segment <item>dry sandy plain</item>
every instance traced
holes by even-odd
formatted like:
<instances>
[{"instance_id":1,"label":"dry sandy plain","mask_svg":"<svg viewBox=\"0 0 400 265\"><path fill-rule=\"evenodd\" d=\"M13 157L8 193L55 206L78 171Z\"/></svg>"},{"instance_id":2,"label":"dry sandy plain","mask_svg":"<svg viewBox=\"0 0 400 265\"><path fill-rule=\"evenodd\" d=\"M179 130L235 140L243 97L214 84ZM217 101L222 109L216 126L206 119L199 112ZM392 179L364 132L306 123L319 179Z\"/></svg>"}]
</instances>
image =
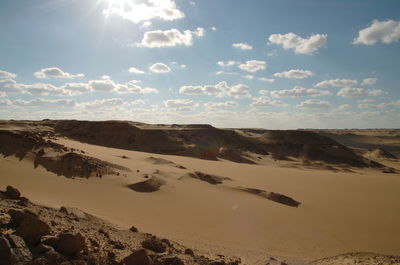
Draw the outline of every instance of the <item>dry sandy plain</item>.
<instances>
[{"instance_id":1,"label":"dry sandy plain","mask_svg":"<svg viewBox=\"0 0 400 265\"><path fill-rule=\"evenodd\" d=\"M328 158L323 161L314 161L300 152L297 156L291 155L293 147L281 145L288 150L280 160L275 153L281 142L276 142L272 152L256 153L242 148L239 156L253 163L237 163L237 154L229 156L218 156L226 150L218 144L218 153L215 158L203 159L194 155L176 155L171 151L146 152L149 142L142 142L143 148L128 147L124 149L112 147L116 140L112 138L96 138L97 129L87 129L92 133L87 138L56 127L56 121L36 122L3 121L0 125L1 136L0 187L11 185L17 188L34 203L57 208L62 206L75 207L110 222L120 228L127 229L133 225L143 231L173 240L203 253L240 257L243 264L266 264L271 255L289 264L305 264L314 260L354 252L368 252L400 256L400 161L394 157L400 154L400 130L317 131L321 135L325 135L350 148L357 156L376 161L380 165L364 166L347 165ZM112 173L103 170L101 174L94 170L89 177L68 175L71 171L67 165L54 166L55 161L63 161L56 157L52 163L39 157L54 157L70 152L107 162L113 169ZM21 138L13 135L22 133L36 135L45 140L32 146L23 144ZM138 124L128 124L137 128L160 131L168 127ZM244 130L236 133L249 136L268 134L268 131ZM332 259L317 264L355 264L352 258L349 263ZM168 130L184 131L188 128L169 126ZM205 130L209 128L189 128L193 131ZM113 134L126 135L116 129ZM187 139L184 146L189 146L191 139ZM274 200L271 192L280 195ZM203 143L196 140L192 145ZM61 151L57 146L64 146ZM122 142L114 145L120 147Z\"/></svg>"}]
</instances>

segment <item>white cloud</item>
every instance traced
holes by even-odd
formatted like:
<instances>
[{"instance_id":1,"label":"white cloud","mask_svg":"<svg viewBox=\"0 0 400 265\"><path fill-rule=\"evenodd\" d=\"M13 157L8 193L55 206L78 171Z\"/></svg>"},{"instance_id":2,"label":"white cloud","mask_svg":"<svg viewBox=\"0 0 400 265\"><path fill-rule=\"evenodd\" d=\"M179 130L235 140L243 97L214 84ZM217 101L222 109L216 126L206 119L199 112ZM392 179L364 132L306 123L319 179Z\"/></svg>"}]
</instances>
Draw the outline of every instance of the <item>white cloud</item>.
<instances>
[{"instance_id":1,"label":"white cloud","mask_svg":"<svg viewBox=\"0 0 400 265\"><path fill-rule=\"evenodd\" d=\"M124 1L123 4L116 2L118 1L111 2L110 0L108 8L103 10L103 14L107 17L111 16L115 16L120 17L124 19L129 20L134 23L150 23L149 19L150 20L155 19L160 19L170 21L183 18L185 14L177 8L175 1L169 0L148 0L143 3L134 3L137 1Z\"/></svg>"},{"instance_id":2,"label":"white cloud","mask_svg":"<svg viewBox=\"0 0 400 265\"><path fill-rule=\"evenodd\" d=\"M362 81L361 85L367 86L376 84L376 83L378 79L376 78L366 78Z\"/></svg>"},{"instance_id":3,"label":"white cloud","mask_svg":"<svg viewBox=\"0 0 400 265\"><path fill-rule=\"evenodd\" d=\"M0 70L0 79L13 79L17 77L17 75L13 73L8 72L3 70Z\"/></svg>"},{"instance_id":4,"label":"white cloud","mask_svg":"<svg viewBox=\"0 0 400 265\"><path fill-rule=\"evenodd\" d=\"M179 93L181 94L194 95L208 95L218 97L223 97L226 92L229 88L229 87L225 81L224 81L215 85L195 86L183 86L179 89Z\"/></svg>"},{"instance_id":5,"label":"white cloud","mask_svg":"<svg viewBox=\"0 0 400 265\"><path fill-rule=\"evenodd\" d=\"M328 80L322 81L314 85L314 87L322 88L335 87L350 87L355 85L358 83L357 80L345 79L335 79L331 80Z\"/></svg>"},{"instance_id":6,"label":"white cloud","mask_svg":"<svg viewBox=\"0 0 400 265\"><path fill-rule=\"evenodd\" d=\"M303 79L311 76L315 74L314 73L308 70L292 69L292 70L276 73L274 75L275 77L288 78L299 79Z\"/></svg>"},{"instance_id":7,"label":"white cloud","mask_svg":"<svg viewBox=\"0 0 400 265\"><path fill-rule=\"evenodd\" d=\"M340 89L337 93L338 96L349 98L354 97L375 96L378 96L383 94L384 93L383 90L377 89L372 90L368 90L361 88L356 88L347 87Z\"/></svg>"},{"instance_id":8,"label":"white cloud","mask_svg":"<svg viewBox=\"0 0 400 265\"><path fill-rule=\"evenodd\" d=\"M246 79L250 80L254 79L254 75L243 75L242 77Z\"/></svg>"},{"instance_id":9,"label":"white cloud","mask_svg":"<svg viewBox=\"0 0 400 265\"><path fill-rule=\"evenodd\" d=\"M27 101L23 100L16 100L12 101L12 105L20 107L33 107L52 108L72 108L76 106L76 102L73 100L66 99L62 99L54 100L37 98L32 100Z\"/></svg>"},{"instance_id":10,"label":"white cloud","mask_svg":"<svg viewBox=\"0 0 400 265\"><path fill-rule=\"evenodd\" d=\"M239 106L239 104L237 102L233 101L227 101L223 102L210 102L204 103L204 106L208 109L212 109L227 108L231 108Z\"/></svg>"},{"instance_id":11,"label":"white cloud","mask_svg":"<svg viewBox=\"0 0 400 265\"><path fill-rule=\"evenodd\" d=\"M265 61L253 60L249 60L251 61L246 61L246 63L242 64L241 63L238 67L242 70L247 71L253 73L257 72L257 71L266 69L267 65Z\"/></svg>"},{"instance_id":12,"label":"white cloud","mask_svg":"<svg viewBox=\"0 0 400 265\"><path fill-rule=\"evenodd\" d=\"M270 35L268 39L271 43L281 45L285 49L293 49L296 54L312 54L325 45L327 40L327 34L316 34L312 35L308 38L303 38L293 33L288 33L286 34L274 34Z\"/></svg>"},{"instance_id":13,"label":"white cloud","mask_svg":"<svg viewBox=\"0 0 400 265\"><path fill-rule=\"evenodd\" d=\"M4 80L0 80L0 91L7 92L15 93L16 92L21 92L21 88L16 85L17 84L15 80L10 79L6 79Z\"/></svg>"},{"instance_id":14,"label":"white cloud","mask_svg":"<svg viewBox=\"0 0 400 265\"><path fill-rule=\"evenodd\" d=\"M157 89L148 87L143 87L139 85L138 84L137 80L134 80L130 81L125 84L118 84L114 89L115 92L121 94L143 94L156 93L160 92Z\"/></svg>"},{"instance_id":15,"label":"white cloud","mask_svg":"<svg viewBox=\"0 0 400 265\"><path fill-rule=\"evenodd\" d=\"M253 102L249 105L252 107L289 107L289 105L279 100L271 100L267 98L269 97L263 96L257 98L253 98Z\"/></svg>"},{"instance_id":16,"label":"white cloud","mask_svg":"<svg viewBox=\"0 0 400 265\"><path fill-rule=\"evenodd\" d=\"M330 108L331 106L331 104L327 101L323 101L314 99L310 99L302 102L298 105L295 107L300 108L313 109Z\"/></svg>"},{"instance_id":17,"label":"white cloud","mask_svg":"<svg viewBox=\"0 0 400 265\"><path fill-rule=\"evenodd\" d=\"M238 73L236 72L230 72L222 71L218 71L214 73L217 75L238 75Z\"/></svg>"},{"instance_id":18,"label":"white cloud","mask_svg":"<svg viewBox=\"0 0 400 265\"><path fill-rule=\"evenodd\" d=\"M207 95L217 97L222 97L227 95L236 98L243 98L250 97L250 88L244 84L240 84L233 86L228 86L227 82L223 81L215 85L195 86L182 86L179 90L179 94L196 95Z\"/></svg>"},{"instance_id":19,"label":"white cloud","mask_svg":"<svg viewBox=\"0 0 400 265\"><path fill-rule=\"evenodd\" d=\"M69 93L65 90L60 87L55 86L51 84L45 83L44 83L24 84L17 83L14 85L15 89L20 90L26 93L33 95L53 95L51 96L58 95L69 95Z\"/></svg>"},{"instance_id":20,"label":"white cloud","mask_svg":"<svg viewBox=\"0 0 400 265\"><path fill-rule=\"evenodd\" d=\"M400 105L400 100L398 101L386 102L377 104L365 103L360 104L357 106L361 109L382 109L390 107L399 107Z\"/></svg>"},{"instance_id":21,"label":"white cloud","mask_svg":"<svg viewBox=\"0 0 400 265\"><path fill-rule=\"evenodd\" d=\"M231 45L233 46L231 47L237 48L243 50L252 50L253 48L252 46L247 43L235 43Z\"/></svg>"},{"instance_id":22,"label":"white cloud","mask_svg":"<svg viewBox=\"0 0 400 265\"><path fill-rule=\"evenodd\" d=\"M312 88L306 89L308 88L299 87L297 86L293 88L286 90L279 90L271 91L271 95L274 97L280 98L285 97L301 97L310 96L314 97L323 96L327 96L331 95L331 92Z\"/></svg>"},{"instance_id":23,"label":"white cloud","mask_svg":"<svg viewBox=\"0 0 400 265\"><path fill-rule=\"evenodd\" d=\"M347 111L351 109L351 106L347 104L343 104L341 105L340 105L333 110L333 111L340 112Z\"/></svg>"},{"instance_id":24,"label":"white cloud","mask_svg":"<svg viewBox=\"0 0 400 265\"><path fill-rule=\"evenodd\" d=\"M118 109L124 106L130 105L122 100L123 99L117 98L110 98L108 99L98 99L93 101L87 102L82 103L77 106L80 108L82 108L87 110L102 109Z\"/></svg>"},{"instance_id":25,"label":"white cloud","mask_svg":"<svg viewBox=\"0 0 400 265\"><path fill-rule=\"evenodd\" d=\"M235 65L239 64L239 62L231 60L227 61L218 61L217 64L222 67L226 67Z\"/></svg>"},{"instance_id":26,"label":"white cloud","mask_svg":"<svg viewBox=\"0 0 400 265\"><path fill-rule=\"evenodd\" d=\"M214 31L217 31L217 28L214 26L210 28Z\"/></svg>"},{"instance_id":27,"label":"white cloud","mask_svg":"<svg viewBox=\"0 0 400 265\"><path fill-rule=\"evenodd\" d=\"M386 44L389 44L393 42L397 42L400 38L400 21L388 20L384 21L374 20L370 26L359 31L358 37L353 40L353 44L373 45L380 41Z\"/></svg>"},{"instance_id":28,"label":"white cloud","mask_svg":"<svg viewBox=\"0 0 400 265\"><path fill-rule=\"evenodd\" d=\"M269 93L269 91L267 90L259 90L258 93L262 95L268 95Z\"/></svg>"},{"instance_id":29,"label":"white cloud","mask_svg":"<svg viewBox=\"0 0 400 265\"><path fill-rule=\"evenodd\" d=\"M72 74L62 71L60 68L56 67L51 67L49 68L44 68L39 71L34 73L34 75L35 77L40 79L57 78L67 79L82 78L85 76L83 73L76 74Z\"/></svg>"},{"instance_id":30,"label":"white cloud","mask_svg":"<svg viewBox=\"0 0 400 265\"><path fill-rule=\"evenodd\" d=\"M275 80L275 79L263 77L259 77L261 78L258 78L258 80L269 83L273 83Z\"/></svg>"},{"instance_id":31,"label":"white cloud","mask_svg":"<svg viewBox=\"0 0 400 265\"><path fill-rule=\"evenodd\" d=\"M145 72L139 69L134 67L131 67L127 70L131 73L136 74L144 74Z\"/></svg>"},{"instance_id":32,"label":"white cloud","mask_svg":"<svg viewBox=\"0 0 400 265\"><path fill-rule=\"evenodd\" d=\"M141 99L136 99L138 100L131 101L130 104L133 105L144 105L145 103L145 101Z\"/></svg>"},{"instance_id":33,"label":"white cloud","mask_svg":"<svg viewBox=\"0 0 400 265\"><path fill-rule=\"evenodd\" d=\"M188 110L189 108L196 107L197 105L196 103L191 100L187 99L170 99L164 101L164 105L168 108L170 108L182 110Z\"/></svg>"},{"instance_id":34,"label":"white cloud","mask_svg":"<svg viewBox=\"0 0 400 265\"><path fill-rule=\"evenodd\" d=\"M157 73L167 73L171 71L171 68L167 65L163 63L156 63L154 64L149 68L152 72Z\"/></svg>"},{"instance_id":35,"label":"white cloud","mask_svg":"<svg viewBox=\"0 0 400 265\"><path fill-rule=\"evenodd\" d=\"M104 80L91 80L89 81L89 85L91 88L91 89L99 91L105 91L109 92L117 88L117 84L113 81L108 79Z\"/></svg>"},{"instance_id":36,"label":"white cloud","mask_svg":"<svg viewBox=\"0 0 400 265\"><path fill-rule=\"evenodd\" d=\"M197 28L196 31L186 30L182 32L177 29L173 29L162 31L163 30L158 30L145 32L144 36L141 42L136 44L136 46L141 47L155 48L166 47L173 47L181 45L188 46L192 46L193 42L193 37L195 36L200 37L204 36L204 28Z\"/></svg>"},{"instance_id":37,"label":"white cloud","mask_svg":"<svg viewBox=\"0 0 400 265\"><path fill-rule=\"evenodd\" d=\"M250 88L247 86L243 84L240 84L233 86L228 89L227 92L228 95L233 97L237 99L243 98L247 98L251 97L250 92Z\"/></svg>"}]
</instances>

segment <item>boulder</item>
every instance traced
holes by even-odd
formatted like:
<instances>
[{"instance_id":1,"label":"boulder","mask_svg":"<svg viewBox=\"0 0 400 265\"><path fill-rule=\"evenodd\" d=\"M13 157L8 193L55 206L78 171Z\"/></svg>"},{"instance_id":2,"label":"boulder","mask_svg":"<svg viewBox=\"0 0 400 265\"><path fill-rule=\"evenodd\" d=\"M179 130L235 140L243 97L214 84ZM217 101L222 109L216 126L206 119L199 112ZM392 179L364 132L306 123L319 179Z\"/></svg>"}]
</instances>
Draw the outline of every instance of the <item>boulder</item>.
<instances>
[{"instance_id":1,"label":"boulder","mask_svg":"<svg viewBox=\"0 0 400 265\"><path fill-rule=\"evenodd\" d=\"M57 252L52 248L50 250L39 256L34 260L32 264L35 265L51 265L60 264L66 260L61 254Z\"/></svg>"},{"instance_id":2,"label":"boulder","mask_svg":"<svg viewBox=\"0 0 400 265\"><path fill-rule=\"evenodd\" d=\"M121 263L124 265L151 265L152 263L152 262L148 256L147 251L144 249L140 249L134 251L129 255L122 260Z\"/></svg>"},{"instance_id":3,"label":"boulder","mask_svg":"<svg viewBox=\"0 0 400 265\"><path fill-rule=\"evenodd\" d=\"M23 238L28 245L36 245L39 241L42 236L50 234L51 231L49 226L44 221L40 220L38 216L34 213L28 210L11 209L7 212L11 216L10 225L15 228L15 234Z\"/></svg>"},{"instance_id":4,"label":"boulder","mask_svg":"<svg viewBox=\"0 0 400 265\"><path fill-rule=\"evenodd\" d=\"M17 189L11 186L7 186L6 188L5 195L9 198L15 200L19 199L21 195L20 191Z\"/></svg>"},{"instance_id":5,"label":"boulder","mask_svg":"<svg viewBox=\"0 0 400 265\"><path fill-rule=\"evenodd\" d=\"M131 232L138 232L138 229L134 226L133 225L130 229Z\"/></svg>"},{"instance_id":6,"label":"boulder","mask_svg":"<svg viewBox=\"0 0 400 265\"><path fill-rule=\"evenodd\" d=\"M22 238L16 235L6 235L8 236L0 235L0 264L4 264L24 265L31 264L32 258L32 254L26 245Z\"/></svg>"},{"instance_id":7,"label":"boulder","mask_svg":"<svg viewBox=\"0 0 400 265\"><path fill-rule=\"evenodd\" d=\"M42 237L41 236L40 242L45 245L50 246L54 248L56 248L59 240L60 239L56 236L47 235Z\"/></svg>"},{"instance_id":8,"label":"boulder","mask_svg":"<svg viewBox=\"0 0 400 265\"><path fill-rule=\"evenodd\" d=\"M155 263L157 265L185 265L185 263L178 257L175 256L171 257L166 257L162 258Z\"/></svg>"},{"instance_id":9,"label":"boulder","mask_svg":"<svg viewBox=\"0 0 400 265\"><path fill-rule=\"evenodd\" d=\"M161 253L165 252L166 248L165 242L164 244L161 240L160 240L155 237L153 237L146 240L145 240L141 243L142 247L147 248L145 249L151 250L157 253Z\"/></svg>"},{"instance_id":10,"label":"boulder","mask_svg":"<svg viewBox=\"0 0 400 265\"><path fill-rule=\"evenodd\" d=\"M86 249L86 245L85 238L79 233L63 233L59 235L59 238L56 249L62 254L72 256L77 254L81 251L85 249Z\"/></svg>"}]
</instances>

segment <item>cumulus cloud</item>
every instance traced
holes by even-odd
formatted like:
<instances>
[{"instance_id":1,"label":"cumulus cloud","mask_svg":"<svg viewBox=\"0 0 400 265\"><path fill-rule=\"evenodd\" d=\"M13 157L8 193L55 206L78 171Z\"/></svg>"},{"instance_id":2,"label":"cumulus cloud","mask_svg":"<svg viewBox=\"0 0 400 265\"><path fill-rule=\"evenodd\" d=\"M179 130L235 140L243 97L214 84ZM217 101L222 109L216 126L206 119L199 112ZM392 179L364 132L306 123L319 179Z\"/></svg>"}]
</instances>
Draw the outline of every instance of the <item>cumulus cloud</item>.
<instances>
[{"instance_id":1,"label":"cumulus cloud","mask_svg":"<svg viewBox=\"0 0 400 265\"><path fill-rule=\"evenodd\" d=\"M228 95L237 99L243 98L247 98L251 97L250 92L250 88L247 86L243 84L239 84L234 86L233 86L228 89L227 92Z\"/></svg>"},{"instance_id":2,"label":"cumulus cloud","mask_svg":"<svg viewBox=\"0 0 400 265\"><path fill-rule=\"evenodd\" d=\"M144 36L141 42L136 44L137 47L160 48L163 47L173 47L181 45L188 46L193 46L193 36L200 37L204 36L204 28L198 28L194 31L186 30L182 32L177 29L173 29L162 31L163 30L158 30L145 32Z\"/></svg>"},{"instance_id":3,"label":"cumulus cloud","mask_svg":"<svg viewBox=\"0 0 400 265\"><path fill-rule=\"evenodd\" d=\"M164 105L168 108L175 109L183 111L188 111L192 109L193 107L197 107L198 105L198 104L188 99L170 99L164 101Z\"/></svg>"},{"instance_id":4,"label":"cumulus cloud","mask_svg":"<svg viewBox=\"0 0 400 265\"><path fill-rule=\"evenodd\" d=\"M208 95L216 97L222 97L226 95L236 98L243 98L250 97L250 88L244 84L240 84L232 86L229 86L225 80L215 85L195 86L182 86L179 91L180 94L195 95Z\"/></svg>"},{"instance_id":5,"label":"cumulus cloud","mask_svg":"<svg viewBox=\"0 0 400 265\"><path fill-rule=\"evenodd\" d=\"M121 107L129 105L129 104L123 101L122 99L118 98L110 98L106 99L98 99L93 101L87 102L82 103L77 106L80 108L82 108L87 110L102 109L108 109L121 108Z\"/></svg>"},{"instance_id":6,"label":"cumulus cloud","mask_svg":"<svg viewBox=\"0 0 400 265\"><path fill-rule=\"evenodd\" d=\"M114 89L115 92L121 94L143 94L156 93L160 92L157 89L148 87L143 87L139 85L138 84L137 80L134 80L130 81L125 84L118 84Z\"/></svg>"},{"instance_id":7,"label":"cumulus cloud","mask_svg":"<svg viewBox=\"0 0 400 265\"><path fill-rule=\"evenodd\" d=\"M167 73L171 71L171 68L167 65L163 63L156 63L154 64L149 68L152 72L157 73Z\"/></svg>"},{"instance_id":8,"label":"cumulus cloud","mask_svg":"<svg viewBox=\"0 0 400 265\"><path fill-rule=\"evenodd\" d=\"M48 68L44 68L39 71L34 73L34 76L37 78L42 79L57 78L62 79L66 79L83 78L85 75L82 73L76 74L72 74L62 71L60 68L56 67L52 67Z\"/></svg>"},{"instance_id":9,"label":"cumulus cloud","mask_svg":"<svg viewBox=\"0 0 400 265\"><path fill-rule=\"evenodd\" d=\"M16 85L17 84L15 80L10 79L6 79L4 80L0 80L0 91L7 92L15 93L16 92L21 92L21 88Z\"/></svg>"},{"instance_id":10,"label":"cumulus cloud","mask_svg":"<svg viewBox=\"0 0 400 265\"><path fill-rule=\"evenodd\" d=\"M145 72L139 69L134 67L130 67L128 70L130 73L135 74L144 74Z\"/></svg>"},{"instance_id":11,"label":"cumulus cloud","mask_svg":"<svg viewBox=\"0 0 400 265\"><path fill-rule=\"evenodd\" d=\"M3 70L0 70L0 79L13 79L17 77L17 75L13 73L8 72Z\"/></svg>"},{"instance_id":12,"label":"cumulus cloud","mask_svg":"<svg viewBox=\"0 0 400 265\"><path fill-rule=\"evenodd\" d=\"M108 8L103 10L103 14L107 17L112 16L116 16L130 21L134 23L143 23L145 24L152 23L148 20L157 19L165 20L169 21L183 18L186 15L181 11L179 10L174 0L148 0L143 3L135 3L135 1L126 1L122 4L117 2L110 2Z\"/></svg>"},{"instance_id":13,"label":"cumulus cloud","mask_svg":"<svg viewBox=\"0 0 400 265\"><path fill-rule=\"evenodd\" d=\"M277 90L271 91L271 95L274 97L280 98L287 97L301 97L310 96L314 97L323 96L327 96L332 95L331 92L312 88L307 89L307 88L300 87L296 86L295 88L284 90Z\"/></svg>"},{"instance_id":14,"label":"cumulus cloud","mask_svg":"<svg viewBox=\"0 0 400 265\"><path fill-rule=\"evenodd\" d=\"M387 44L391 43L396 42L400 39L400 21L388 20L384 21L374 20L370 26L359 31L358 37L353 40L353 44L373 45L380 41L381 42Z\"/></svg>"},{"instance_id":15,"label":"cumulus cloud","mask_svg":"<svg viewBox=\"0 0 400 265\"><path fill-rule=\"evenodd\" d=\"M303 38L299 36L294 33L288 33L286 34L274 34L270 35L268 39L270 43L281 45L285 49L292 49L297 54L312 54L325 45L327 41L327 34L316 34L312 35L308 38Z\"/></svg>"},{"instance_id":16,"label":"cumulus cloud","mask_svg":"<svg viewBox=\"0 0 400 265\"><path fill-rule=\"evenodd\" d=\"M46 99L36 98L38 99L28 100L29 101L23 100L15 100L10 103L14 106L21 107L33 107L52 108L72 108L76 106L76 102L74 100L64 99L50 100L52 99Z\"/></svg>"},{"instance_id":17,"label":"cumulus cloud","mask_svg":"<svg viewBox=\"0 0 400 265\"><path fill-rule=\"evenodd\" d=\"M238 67L242 70L247 71L253 73L254 73L261 70L265 70L267 66L266 62L265 61L253 60L249 60L251 61L246 61L246 63L242 64L241 63Z\"/></svg>"},{"instance_id":18,"label":"cumulus cloud","mask_svg":"<svg viewBox=\"0 0 400 265\"><path fill-rule=\"evenodd\" d=\"M66 83L60 88L62 89L70 92L74 95L83 93L92 91L92 87L87 83Z\"/></svg>"},{"instance_id":19,"label":"cumulus cloud","mask_svg":"<svg viewBox=\"0 0 400 265\"><path fill-rule=\"evenodd\" d=\"M208 109L213 110L211 109L227 108L231 108L239 106L239 104L237 102L233 101L226 101L224 102L210 102L204 103L204 106Z\"/></svg>"},{"instance_id":20,"label":"cumulus cloud","mask_svg":"<svg viewBox=\"0 0 400 265\"><path fill-rule=\"evenodd\" d=\"M89 81L89 85L91 88L91 89L99 91L108 91L108 92L113 90L118 87L117 86L117 85L114 81L107 79L103 79L101 80L91 80Z\"/></svg>"},{"instance_id":21,"label":"cumulus cloud","mask_svg":"<svg viewBox=\"0 0 400 265\"><path fill-rule=\"evenodd\" d=\"M292 70L276 73L273 75L276 77L286 78L299 79L303 79L311 76L315 74L314 73L308 70L292 69Z\"/></svg>"},{"instance_id":22,"label":"cumulus cloud","mask_svg":"<svg viewBox=\"0 0 400 265\"><path fill-rule=\"evenodd\" d=\"M259 77L261 78L258 78L258 80L269 83L273 83L275 80L275 79L263 77Z\"/></svg>"},{"instance_id":23,"label":"cumulus cloud","mask_svg":"<svg viewBox=\"0 0 400 265\"><path fill-rule=\"evenodd\" d=\"M237 48L243 50L252 50L253 48L252 46L247 43L235 43L231 45L233 46L231 47Z\"/></svg>"},{"instance_id":24,"label":"cumulus cloud","mask_svg":"<svg viewBox=\"0 0 400 265\"><path fill-rule=\"evenodd\" d=\"M250 80L254 79L254 75L243 75L242 77L246 79Z\"/></svg>"},{"instance_id":25,"label":"cumulus cloud","mask_svg":"<svg viewBox=\"0 0 400 265\"><path fill-rule=\"evenodd\" d=\"M325 80L318 83L313 86L319 88L338 87L351 87L357 84L358 83L357 80L345 79L335 79L331 80Z\"/></svg>"},{"instance_id":26,"label":"cumulus cloud","mask_svg":"<svg viewBox=\"0 0 400 265\"><path fill-rule=\"evenodd\" d=\"M376 84L376 83L378 79L376 78L366 78L362 81L361 85L363 85L367 86Z\"/></svg>"},{"instance_id":27,"label":"cumulus cloud","mask_svg":"<svg viewBox=\"0 0 400 265\"><path fill-rule=\"evenodd\" d=\"M67 91L62 88L51 84L45 83L24 84L17 83L13 85L16 90L23 91L23 93L25 93L33 95L53 95L51 96L60 95L70 95Z\"/></svg>"},{"instance_id":28,"label":"cumulus cloud","mask_svg":"<svg viewBox=\"0 0 400 265\"><path fill-rule=\"evenodd\" d=\"M384 93L383 90L378 89L368 90L361 88L356 88L346 87L341 89L337 92L338 97L339 96L348 98L355 97L375 96L383 95L382 94Z\"/></svg>"},{"instance_id":29,"label":"cumulus cloud","mask_svg":"<svg viewBox=\"0 0 400 265\"><path fill-rule=\"evenodd\" d=\"M271 100L267 98L269 97L263 96L257 98L253 98L253 102L249 105L252 107L289 107L289 105L279 100Z\"/></svg>"},{"instance_id":30,"label":"cumulus cloud","mask_svg":"<svg viewBox=\"0 0 400 265\"><path fill-rule=\"evenodd\" d=\"M239 62L231 60L227 61L218 61L217 64L218 65L222 67L226 67L235 65L239 64Z\"/></svg>"},{"instance_id":31,"label":"cumulus cloud","mask_svg":"<svg viewBox=\"0 0 400 265\"><path fill-rule=\"evenodd\" d=\"M297 105L296 107L298 108L313 109L330 108L331 106L331 104L327 101L323 101L314 99L311 99L304 101Z\"/></svg>"},{"instance_id":32,"label":"cumulus cloud","mask_svg":"<svg viewBox=\"0 0 400 265\"><path fill-rule=\"evenodd\" d=\"M216 75L237 75L240 73L234 72L220 71L215 72Z\"/></svg>"}]
</instances>

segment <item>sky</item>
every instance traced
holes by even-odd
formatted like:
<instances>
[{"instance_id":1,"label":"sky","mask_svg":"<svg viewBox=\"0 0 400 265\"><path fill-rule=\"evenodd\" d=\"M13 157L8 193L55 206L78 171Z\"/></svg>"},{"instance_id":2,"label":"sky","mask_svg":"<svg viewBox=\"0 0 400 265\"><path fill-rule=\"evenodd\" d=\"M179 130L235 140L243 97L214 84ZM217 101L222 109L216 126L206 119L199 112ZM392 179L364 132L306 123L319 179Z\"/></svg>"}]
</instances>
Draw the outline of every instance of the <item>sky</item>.
<instances>
[{"instance_id":1,"label":"sky","mask_svg":"<svg viewBox=\"0 0 400 265\"><path fill-rule=\"evenodd\" d=\"M400 128L400 1L393 0L191 0L2 0L0 6L0 119L37 119L129 120L150 123L207 123L218 127L241 128L247 127L277 129L320 128Z\"/></svg>"}]
</instances>

